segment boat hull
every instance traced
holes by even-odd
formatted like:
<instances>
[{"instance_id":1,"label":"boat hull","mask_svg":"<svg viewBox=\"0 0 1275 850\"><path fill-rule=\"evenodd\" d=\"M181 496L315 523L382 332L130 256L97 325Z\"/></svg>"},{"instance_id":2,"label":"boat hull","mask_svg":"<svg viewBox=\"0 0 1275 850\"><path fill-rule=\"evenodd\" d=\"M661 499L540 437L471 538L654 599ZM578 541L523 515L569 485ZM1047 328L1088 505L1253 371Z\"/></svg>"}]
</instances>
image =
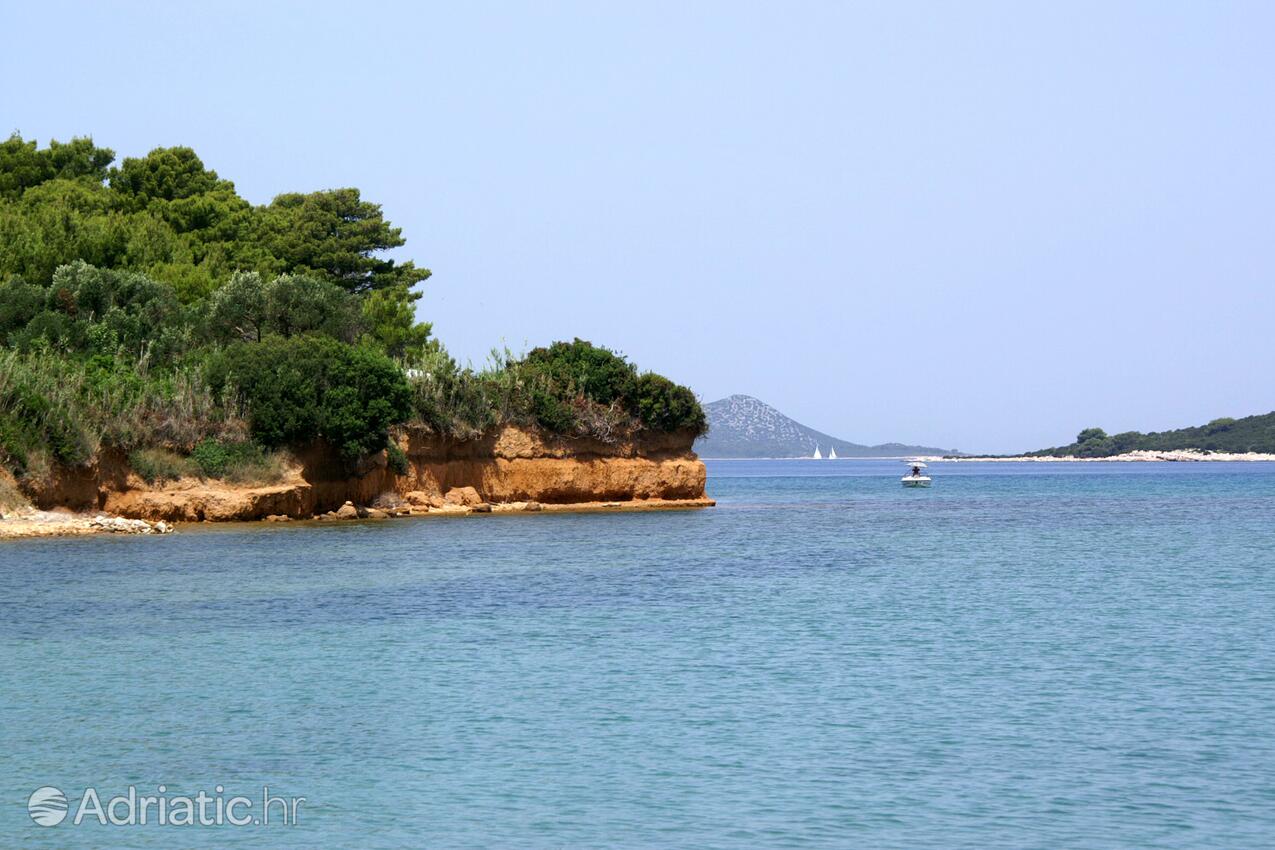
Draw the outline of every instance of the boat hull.
<instances>
[{"instance_id":1,"label":"boat hull","mask_svg":"<svg viewBox=\"0 0 1275 850\"><path fill-rule=\"evenodd\" d=\"M932 479L927 476L909 476L902 477L901 481L904 487L930 487Z\"/></svg>"}]
</instances>

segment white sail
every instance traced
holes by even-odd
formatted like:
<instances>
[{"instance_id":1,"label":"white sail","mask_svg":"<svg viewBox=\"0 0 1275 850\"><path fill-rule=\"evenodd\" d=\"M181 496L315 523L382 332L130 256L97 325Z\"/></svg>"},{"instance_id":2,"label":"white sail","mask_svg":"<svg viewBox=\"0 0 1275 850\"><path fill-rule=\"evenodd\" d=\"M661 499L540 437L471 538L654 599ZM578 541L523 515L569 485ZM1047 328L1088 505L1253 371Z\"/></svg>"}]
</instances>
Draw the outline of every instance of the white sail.
<instances>
[{"instance_id":1,"label":"white sail","mask_svg":"<svg viewBox=\"0 0 1275 850\"><path fill-rule=\"evenodd\" d=\"M822 459L823 457L821 453L817 444L816 445L814 452L811 459Z\"/></svg>"},{"instance_id":2,"label":"white sail","mask_svg":"<svg viewBox=\"0 0 1275 850\"><path fill-rule=\"evenodd\" d=\"M838 459L835 451L835 447L831 447L828 457L830 459Z\"/></svg>"}]
</instances>

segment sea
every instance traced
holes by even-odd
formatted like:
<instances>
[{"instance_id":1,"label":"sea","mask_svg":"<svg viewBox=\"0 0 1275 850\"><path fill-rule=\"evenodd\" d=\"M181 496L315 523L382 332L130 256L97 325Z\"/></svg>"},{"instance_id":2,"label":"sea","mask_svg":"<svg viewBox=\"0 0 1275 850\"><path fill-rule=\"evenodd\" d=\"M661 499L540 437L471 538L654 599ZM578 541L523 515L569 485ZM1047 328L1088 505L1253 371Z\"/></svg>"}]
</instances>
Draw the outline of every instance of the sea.
<instances>
[{"instance_id":1,"label":"sea","mask_svg":"<svg viewBox=\"0 0 1275 850\"><path fill-rule=\"evenodd\" d=\"M709 461L710 509L651 513L503 515L349 523L185 526L173 536L46 539L0 543L0 848L1016 848L1265 848L1275 846L1275 464L933 463L931 489L904 489L899 461Z\"/></svg>"}]
</instances>

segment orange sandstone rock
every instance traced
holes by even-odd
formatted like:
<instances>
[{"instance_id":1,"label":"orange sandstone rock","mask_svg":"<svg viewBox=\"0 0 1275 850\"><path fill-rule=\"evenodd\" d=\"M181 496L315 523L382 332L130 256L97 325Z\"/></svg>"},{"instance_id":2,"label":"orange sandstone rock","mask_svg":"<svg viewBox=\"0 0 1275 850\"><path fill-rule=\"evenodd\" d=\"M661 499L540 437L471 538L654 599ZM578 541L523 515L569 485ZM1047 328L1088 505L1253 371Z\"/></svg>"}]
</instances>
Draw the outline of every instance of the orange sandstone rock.
<instances>
[{"instance_id":1,"label":"orange sandstone rock","mask_svg":"<svg viewBox=\"0 0 1275 850\"><path fill-rule=\"evenodd\" d=\"M706 469L691 450L692 435L649 435L613 445L585 439L548 439L536 431L508 426L474 440L457 442L420 430L403 429L395 437L408 459L408 471L400 476L390 469L382 452L351 472L327 446L315 445L298 451L282 483L266 486L244 486L216 480L187 479L150 486L130 471L123 453L107 453L91 466L54 470L47 481L23 485L26 494L38 508L66 507L157 521L229 521L284 516L296 519L339 514L346 502L357 517L357 505L400 504L393 514L436 512L457 507L464 513L481 504L524 503L527 511L619 504L623 508L697 507L712 504L705 497Z\"/></svg>"}]
</instances>

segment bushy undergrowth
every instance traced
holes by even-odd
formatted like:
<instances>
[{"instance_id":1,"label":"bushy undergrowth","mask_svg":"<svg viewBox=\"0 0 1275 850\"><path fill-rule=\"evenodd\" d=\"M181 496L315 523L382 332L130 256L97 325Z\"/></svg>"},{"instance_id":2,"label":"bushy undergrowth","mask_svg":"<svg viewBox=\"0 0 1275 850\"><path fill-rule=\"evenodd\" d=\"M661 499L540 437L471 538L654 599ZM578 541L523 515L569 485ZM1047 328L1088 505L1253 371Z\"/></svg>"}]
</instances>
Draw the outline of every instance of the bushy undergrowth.
<instances>
[{"instance_id":1,"label":"bushy undergrowth","mask_svg":"<svg viewBox=\"0 0 1275 850\"><path fill-rule=\"evenodd\" d=\"M479 371L460 367L439 348L429 353L411 375L413 409L418 419L437 432L463 439L479 434L498 422L536 426L551 434L591 437L610 443L642 431L704 433L707 424L701 405L690 390L654 373L640 373L625 357L580 339L535 349L520 359L509 352L493 352L486 368Z\"/></svg>"},{"instance_id":2,"label":"bushy undergrowth","mask_svg":"<svg viewBox=\"0 0 1275 850\"><path fill-rule=\"evenodd\" d=\"M389 466L392 471L399 475L406 475L410 470L410 466L408 456L397 444L391 442L386 446L387 461Z\"/></svg>"},{"instance_id":3,"label":"bushy undergrowth","mask_svg":"<svg viewBox=\"0 0 1275 850\"><path fill-rule=\"evenodd\" d=\"M413 419L456 439L472 439L503 423L537 427L551 434L589 437L611 443L643 431L703 431L703 411L691 392L656 374L641 374L621 356L579 340L538 349L522 358L496 351L484 369L462 368L437 345L420 358L407 379L400 367L381 353L318 334L264 339L194 352L161 368L151 366L148 353L71 355L52 350L46 343L29 352L0 349L0 459L18 474L39 473L51 463L73 466L91 461L105 445L129 452L136 471L151 482L191 475L247 481L278 480L284 465L269 451L318 439L327 440L350 465L367 454L387 448L396 470L407 466L387 440L390 427Z\"/></svg>"},{"instance_id":4,"label":"bushy undergrowth","mask_svg":"<svg viewBox=\"0 0 1275 850\"><path fill-rule=\"evenodd\" d=\"M274 483L283 477L285 466L284 459L280 453L267 451L255 442L247 440L219 440L207 438L195 445L189 457L203 476L223 479L238 483Z\"/></svg>"},{"instance_id":5,"label":"bushy undergrowth","mask_svg":"<svg viewBox=\"0 0 1275 850\"><path fill-rule=\"evenodd\" d=\"M150 484L154 484L199 474L199 466L192 459L167 449L159 448L141 448L129 453L129 465L143 480Z\"/></svg>"},{"instance_id":6,"label":"bushy undergrowth","mask_svg":"<svg viewBox=\"0 0 1275 850\"><path fill-rule=\"evenodd\" d=\"M91 460L103 444L129 451L154 446L183 452L205 437L231 438L245 433L245 423L219 403L196 368L179 368L153 374L145 360L133 361L102 356L74 358L48 351L25 353L0 350L0 452L10 467L22 473L39 454L64 465L77 465Z\"/></svg>"},{"instance_id":7,"label":"bushy undergrowth","mask_svg":"<svg viewBox=\"0 0 1275 850\"><path fill-rule=\"evenodd\" d=\"M190 477L219 479L235 483L256 484L275 483L283 478L286 468L285 460L280 453L266 451L256 443L249 441L224 441L207 438L198 443L188 456L163 448L141 448L129 453L129 467L150 485Z\"/></svg>"},{"instance_id":8,"label":"bushy undergrowth","mask_svg":"<svg viewBox=\"0 0 1275 850\"><path fill-rule=\"evenodd\" d=\"M497 400L493 392L495 388L490 370L478 373L468 368L461 368L441 347L426 353L409 373L412 410L416 419L438 433L459 439L466 439L478 436L499 420Z\"/></svg>"}]
</instances>

